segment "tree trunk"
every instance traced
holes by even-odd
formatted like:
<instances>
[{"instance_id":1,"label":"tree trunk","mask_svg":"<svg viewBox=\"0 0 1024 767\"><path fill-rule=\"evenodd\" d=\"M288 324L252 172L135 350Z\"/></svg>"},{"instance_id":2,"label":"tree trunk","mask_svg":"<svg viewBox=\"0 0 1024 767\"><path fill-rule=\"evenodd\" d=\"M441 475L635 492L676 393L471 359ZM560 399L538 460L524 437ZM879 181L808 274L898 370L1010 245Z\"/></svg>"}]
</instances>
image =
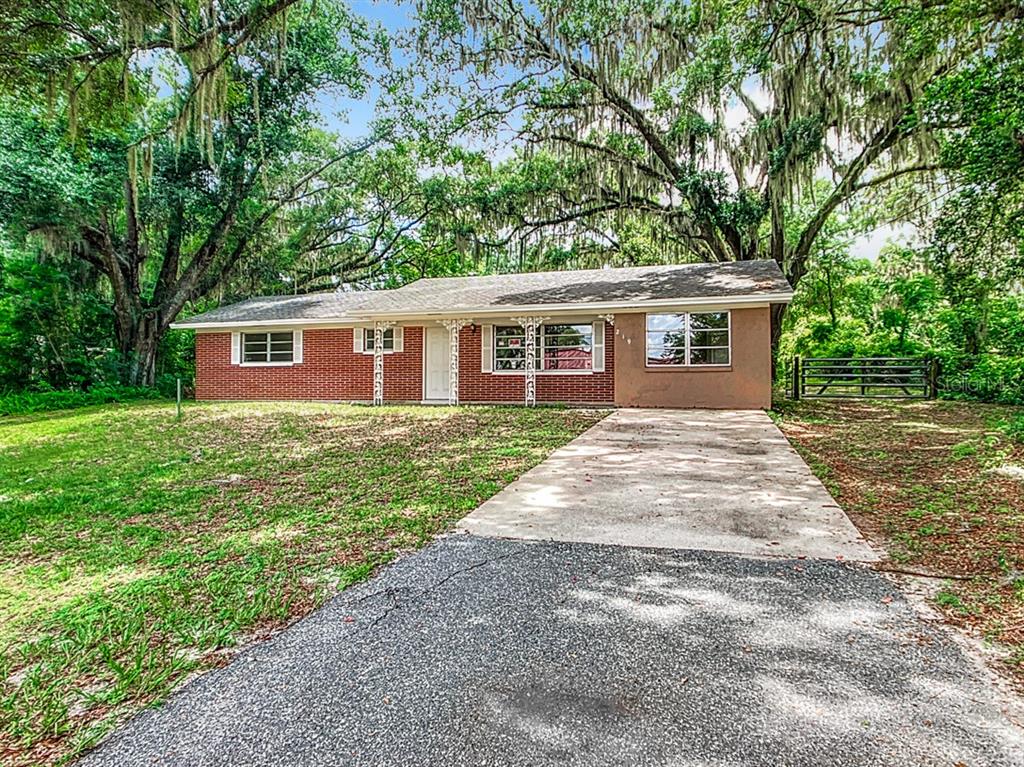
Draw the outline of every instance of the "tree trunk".
<instances>
[{"instance_id":1,"label":"tree trunk","mask_svg":"<svg viewBox=\"0 0 1024 767\"><path fill-rule=\"evenodd\" d=\"M828 307L828 312L830 317L831 327L834 331L836 329L838 324L835 306L834 294L832 280L831 270L825 269Z\"/></svg>"},{"instance_id":2,"label":"tree trunk","mask_svg":"<svg viewBox=\"0 0 1024 767\"><path fill-rule=\"evenodd\" d=\"M142 317L126 323L119 320L117 325L122 363L121 382L127 386L150 387L155 386L156 363L159 346L164 330L151 317Z\"/></svg>"},{"instance_id":3,"label":"tree trunk","mask_svg":"<svg viewBox=\"0 0 1024 767\"><path fill-rule=\"evenodd\" d=\"M773 218L773 229L778 231L769 244L768 251L763 257L767 256L776 262L789 283L791 288L795 290L799 282L806 275L806 253L793 255L787 253L787 247L782 232L782 215L781 210ZM779 360L779 350L783 326L783 320L789 304L771 304L770 312L771 373L773 385L776 377Z\"/></svg>"},{"instance_id":4,"label":"tree trunk","mask_svg":"<svg viewBox=\"0 0 1024 767\"><path fill-rule=\"evenodd\" d=\"M784 316L787 309L788 304L772 304L770 308L770 330L771 352L771 373L773 385L775 381L779 359L779 349L782 332L782 325Z\"/></svg>"}]
</instances>

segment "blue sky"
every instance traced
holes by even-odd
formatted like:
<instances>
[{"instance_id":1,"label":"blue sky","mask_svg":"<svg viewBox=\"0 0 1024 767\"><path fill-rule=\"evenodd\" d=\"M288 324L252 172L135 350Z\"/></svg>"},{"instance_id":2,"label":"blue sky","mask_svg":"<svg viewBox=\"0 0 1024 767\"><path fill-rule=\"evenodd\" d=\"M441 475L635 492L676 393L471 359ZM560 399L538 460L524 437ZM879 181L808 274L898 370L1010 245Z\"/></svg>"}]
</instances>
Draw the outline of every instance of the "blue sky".
<instances>
[{"instance_id":1,"label":"blue sky","mask_svg":"<svg viewBox=\"0 0 1024 767\"><path fill-rule=\"evenodd\" d=\"M321 107L326 124L330 129L347 138L358 138L367 135L369 125L373 117L379 93L375 88L363 98L359 99L339 97L335 95L326 95L321 101ZM411 17L415 10L411 3L399 3L388 0L375 1L371 0L349 0L349 4L354 12L366 19L379 24L392 33L412 27Z\"/></svg>"}]
</instances>

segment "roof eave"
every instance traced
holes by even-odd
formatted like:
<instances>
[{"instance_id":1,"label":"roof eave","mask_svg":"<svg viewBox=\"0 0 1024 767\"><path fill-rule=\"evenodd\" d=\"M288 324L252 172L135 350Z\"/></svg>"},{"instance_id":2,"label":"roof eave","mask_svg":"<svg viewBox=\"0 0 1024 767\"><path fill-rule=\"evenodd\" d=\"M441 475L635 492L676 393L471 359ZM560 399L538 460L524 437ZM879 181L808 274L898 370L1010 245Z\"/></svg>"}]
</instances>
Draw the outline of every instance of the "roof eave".
<instances>
[{"instance_id":1,"label":"roof eave","mask_svg":"<svg viewBox=\"0 0 1024 767\"><path fill-rule=\"evenodd\" d=\"M404 310L367 312L327 318L302 318L263 320L236 320L216 322L175 322L170 326L175 329L211 330L244 327L302 326L307 327L323 327L356 325L377 320L468 318L498 317L523 314L566 315L585 313L611 313L624 310L667 309L685 310L692 307L740 308L791 302L793 295L792 291L731 296L706 296L678 299L643 300L542 304L472 307L458 309L415 311Z\"/></svg>"}]
</instances>

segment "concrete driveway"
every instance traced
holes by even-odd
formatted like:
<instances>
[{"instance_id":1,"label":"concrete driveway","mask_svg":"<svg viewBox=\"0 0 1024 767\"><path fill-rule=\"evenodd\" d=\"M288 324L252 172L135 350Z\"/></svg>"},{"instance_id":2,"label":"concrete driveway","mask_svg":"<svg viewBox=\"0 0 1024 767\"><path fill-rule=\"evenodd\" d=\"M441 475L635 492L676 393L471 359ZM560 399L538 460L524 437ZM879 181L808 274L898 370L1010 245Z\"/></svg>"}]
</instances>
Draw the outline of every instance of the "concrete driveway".
<instances>
[{"instance_id":1,"label":"concrete driveway","mask_svg":"<svg viewBox=\"0 0 1024 767\"><path fill-rule=\"evenodd\" d=\"M781 555L866 561L878 558L847 517L765 413L758 411L663 410L628 409L618 410L493 497L462 521L460 527L475 534L522 539L573 541L677 549L696 549L759 555Z\"/></svg>"},{"instance_id":2,"label":"concrete driveway","mask_svg":"<svg viewBox=\"0 0 1024 767\"><path fill-rule=\"evenodd\" d=\"M925 623L881 575L848 563L560 543L508 541L463 535L444 538L344 594L272 640L252 647L226 667L197 679L159 709L145 712L81 762L81 767L313 767L317 765L473 765L688 766L964 765L994 767L1020 765L1024 738L1001 714L1002 702L982 671L959 650L943 627Z\"/></svg>"}]
</instances>

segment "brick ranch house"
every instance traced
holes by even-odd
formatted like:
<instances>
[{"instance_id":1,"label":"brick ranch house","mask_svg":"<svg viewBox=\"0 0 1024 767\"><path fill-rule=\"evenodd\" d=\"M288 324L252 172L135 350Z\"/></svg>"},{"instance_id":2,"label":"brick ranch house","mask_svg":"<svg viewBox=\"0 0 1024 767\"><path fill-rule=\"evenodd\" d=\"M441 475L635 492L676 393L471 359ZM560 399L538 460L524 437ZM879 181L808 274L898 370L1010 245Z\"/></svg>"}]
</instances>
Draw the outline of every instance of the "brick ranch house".
<instances>
[{"instance_id":1,"label":"brick ranch house","mask_svg":"<svg viewBox=\"0 0 1024 767\"><path fill-rule=\"evenodd\" d=\"M174 325L196 330L196 398L202 400L323 400L379 403L553 403L664 407L761 408L771 405L770 305L790 301L793 293L774 260L466 277L422 279L398 289L255 298L208 312Z\"/></svg>"}]
</instances>

